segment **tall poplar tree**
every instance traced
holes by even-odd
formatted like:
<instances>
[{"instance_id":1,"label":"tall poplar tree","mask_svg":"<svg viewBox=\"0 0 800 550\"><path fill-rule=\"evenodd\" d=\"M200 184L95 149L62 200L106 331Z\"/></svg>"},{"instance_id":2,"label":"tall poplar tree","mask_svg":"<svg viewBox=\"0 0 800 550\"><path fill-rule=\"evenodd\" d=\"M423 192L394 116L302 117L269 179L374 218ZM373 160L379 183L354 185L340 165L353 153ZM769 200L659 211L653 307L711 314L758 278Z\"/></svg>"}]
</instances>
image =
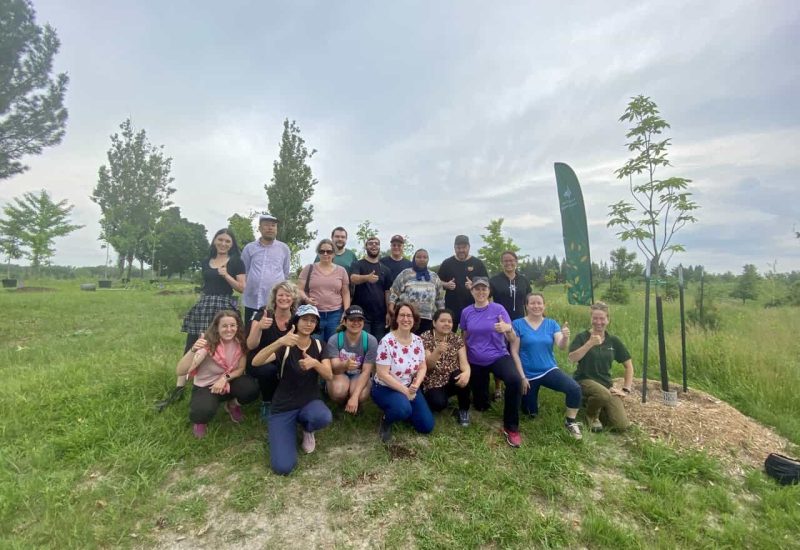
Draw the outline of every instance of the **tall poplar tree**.
<instances>
[{"instance_id":1,"label":"tall poplar tree","mask_svg":"<svg viewBox=\"0 0 800 550\"><path fill-rule=\"evenodd\" d=\"M294 256L304 249L316 236L316 231L309 231L308 226L313 219L314 208L310 201L318 181L314 178L310 167L306 162L316 153L315 149L308 151L296 122L285 119L278 160L273 162L273 176L270 184L265 185L268 201L269 212L279 219L277 239L288 245Z\"/></svg>"},{"instance_id":2,"label":"tall poplar tree","mask_svg":"<svg viewBox=\"0 0 800 550\"><path fill-rule=\"evenodd\" d=\"M58 144L64 136L67 116L64 100L68 79L65 73L51 76L54 58L60 46L55 30L48 25L40 26L36 24L34 8L29 0L0 0L0 179L7 179L28 169L20 160L23 156L40 154L43 148Z\"/></svg>"},{"instance_id":3,"label":"tall poplar tree","mask_svg":"<svg viewBox=\"0 0 800 550\"><path fill-rule=\"evenodd\" d=\"M108 165L101 166L98 172L98 182L90 198L101 207L101 239L107 241L127 263L127 277L130 278L133 259L146 253L151 242L153 233L163 210L172 204L168 198L176 190L169 185L174 181L170 175L172 158L164 156L163 147L152 146L147 139L145 129L135 133L131 120L127 119L120 125L121 133L110 136L112 145L107 154Z\"/></svg>"}]
</instances>

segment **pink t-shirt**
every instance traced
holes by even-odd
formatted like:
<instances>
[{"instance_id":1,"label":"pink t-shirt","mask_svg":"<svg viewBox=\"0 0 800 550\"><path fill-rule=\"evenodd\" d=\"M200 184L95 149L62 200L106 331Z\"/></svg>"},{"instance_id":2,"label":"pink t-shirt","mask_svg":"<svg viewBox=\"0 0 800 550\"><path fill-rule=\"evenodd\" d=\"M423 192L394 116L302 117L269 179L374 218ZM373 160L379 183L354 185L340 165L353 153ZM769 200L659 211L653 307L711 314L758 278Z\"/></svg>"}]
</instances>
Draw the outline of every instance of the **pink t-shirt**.
<instances>
[{"instance_id":1,"label":"pink t-shirt","mask_svg":"<svg viewBox=\"0 0 800 550\"><path fill-rule=\"evenodd\" d=\"M314 264L310 280L308 295L315 300L317 309L321 312L335 311L343 307L342 289L349 286L349 280L347 272L343 267L334 264L334 270L329 274L324 274L318 264ZM301 271L298 282L298 286L305 291L308 265Z\"/></svg>"},{"instance_id":2,"label":"pink t-shirt","mask_svg":"<svg viewBox=\"0 0 800 550\"><path fill-rule=\"evenodd\" d=\"M224 368L217 363L209 352L205 359L199 365L193 382L195 386L202 387L208 387L214 384L225 372ZM237 344L226 346L225 350L227 361L232 361L236 351ZM225 345L221 343L218 345Z\"/></svg>"}]
</instances>

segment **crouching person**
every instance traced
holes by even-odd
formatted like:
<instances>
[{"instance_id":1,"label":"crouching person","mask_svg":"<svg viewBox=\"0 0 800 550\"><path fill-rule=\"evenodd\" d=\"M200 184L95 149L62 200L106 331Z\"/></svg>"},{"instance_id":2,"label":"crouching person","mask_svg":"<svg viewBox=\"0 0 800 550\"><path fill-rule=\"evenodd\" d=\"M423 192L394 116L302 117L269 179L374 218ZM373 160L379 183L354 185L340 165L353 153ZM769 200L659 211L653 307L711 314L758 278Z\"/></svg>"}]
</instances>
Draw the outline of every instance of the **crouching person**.
<instances>
[{"instance_id":1,"label":"crouching person","mask_svg":"<svg viewBox=\"0 0 800 550\"><path fill-rule=\"evenodd\" d=\"M581 387L582 393L585 399L587 422L594 432L602 431L604 426L616 430L625 430L629 423L622 401L631 391L634 371L630 353L619 338L610 334L606 330L610 320L608 306L601 301L591 305L591 329L578 334L570 346L569 360L578 363L574 377ZM611 367L614 360L624 365L624 382L621 388L614 387L611 376Z\"/></svg>"},{"instance_id":2,"label":"crouching person","mask_svg":"<svg viewBox=\"0 0 800 550\"><path fill-rule=\"evenodd\" d=\"M332 374L329 360L323 358L322 347L319 341L311 337L319 324L320 317L317 308L311 305L303 305L298 308L293 319L293 326L289 332L263 349L253 358L252 363L256 367L273 361L278 367L278 384L273 396L268 424L268 437L271 465L274 472L281 475L288 475L297 465L297 424L302 428L302 449L307 454L316 450L315 432L329 425L332 420L331 410L321 401L319 378L330 381Z\"/></svg>"},{"instance_id":3,"label":"crouching person","mask_svg":"<svg viewBox=\"0 0 800 550\"><path fill-rule=\"evenodd\" d=\"M193 377L193 388L189 416L194 436L199 439L206 435L207 425L214 416L220 404L224 402L226 410L234 423L240 423L243 419L241 405L254 401L258 395L258 385L255 380L244 374L246 359L246 348L241 319L237 312L230 310L222 310L215 315L209 327L182 357L176 368L177 375Z\"/></svg>"},{"instance_id":4,"label":"crouching person","mask_svg":"<svg viewBox=\"0 0 800 550\"><path fill-rule=\"evenodd\" d=\"M331 362L333 377L327 384L328 395L334 402L345 405L345 411L355 415L362 404L370 397L370 381L377 354L378 343L374 336L364 331L365 317L363 309L356 304L345 310L344 327L330 337L327 343L324 356Z\"/></svg>"}]
</instances>

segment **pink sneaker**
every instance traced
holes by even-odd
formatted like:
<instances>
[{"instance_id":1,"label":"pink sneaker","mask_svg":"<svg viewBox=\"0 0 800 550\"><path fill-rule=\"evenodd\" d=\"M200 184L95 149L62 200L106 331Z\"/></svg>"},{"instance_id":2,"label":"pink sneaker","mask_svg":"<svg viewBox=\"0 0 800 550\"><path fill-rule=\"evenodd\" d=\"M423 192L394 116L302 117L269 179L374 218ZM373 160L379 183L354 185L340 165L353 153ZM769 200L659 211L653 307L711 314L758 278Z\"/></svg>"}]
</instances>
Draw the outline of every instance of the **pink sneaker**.
<instances>
[{"instance_id":1,"label":"pink sneaker","mask_svg":"<svg viewBox=\"0 0 800 550\"><path fill-rule=\"evenodd\" d=\"M207 430L207 424L194 423L192 429L193 434L197 439L201 439L205 437Z\"/></svg>"},{"instance_id":2,"label":"pink sneaker","mask_svg":"<svg viewBox=\"0 0 800 550\"><path fill-rule=\"evenodd\" d=\"M228 413L232 421L237 424L241 423L243 419L243 414L240 405L232 403L234 401L227 401L225 405L225 409Z\"/></svg>"},{"instance_id":3,"label":"pink sneaker","mask_svg":"<svg viewBox=\"0 0 800 550\"><path fill-rule=\"evenodd\" d=\"M315 438L314 433L310 432L303 431L303 437L301 446L305 453L308 454L312 453L315 449Z\"/></svg>"},{"instance_id":4,"label":"pink sneaker","mask_svg":"<svg viewBox=\"0 0 800 550\"><path fill-rule=\"evenodd\" d=\"M502 431L506 438L508 445L515 448L519 448L521 445L521 437L519 431L512 431L504 428Z\"/></svg>"}]
</instances>

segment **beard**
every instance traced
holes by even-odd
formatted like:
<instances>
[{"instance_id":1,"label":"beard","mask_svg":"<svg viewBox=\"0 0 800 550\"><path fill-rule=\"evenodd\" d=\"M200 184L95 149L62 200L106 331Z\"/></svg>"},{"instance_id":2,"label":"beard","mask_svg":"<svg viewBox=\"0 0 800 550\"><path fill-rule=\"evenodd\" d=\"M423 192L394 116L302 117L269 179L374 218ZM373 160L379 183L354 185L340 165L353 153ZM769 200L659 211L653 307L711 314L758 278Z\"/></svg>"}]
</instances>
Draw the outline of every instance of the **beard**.
<instances>
[{"instance_id":1,"label":"beard","mask_svg":"<svg viewBox=\"0 0 800 550\"><path fill-rule=\"evenodd\" d=\"M368 250L367 249L366 254L368 258L373 259L378 258L378 257L380 253L379 251L374 253Z\"/></svg>"}]
</instances>

